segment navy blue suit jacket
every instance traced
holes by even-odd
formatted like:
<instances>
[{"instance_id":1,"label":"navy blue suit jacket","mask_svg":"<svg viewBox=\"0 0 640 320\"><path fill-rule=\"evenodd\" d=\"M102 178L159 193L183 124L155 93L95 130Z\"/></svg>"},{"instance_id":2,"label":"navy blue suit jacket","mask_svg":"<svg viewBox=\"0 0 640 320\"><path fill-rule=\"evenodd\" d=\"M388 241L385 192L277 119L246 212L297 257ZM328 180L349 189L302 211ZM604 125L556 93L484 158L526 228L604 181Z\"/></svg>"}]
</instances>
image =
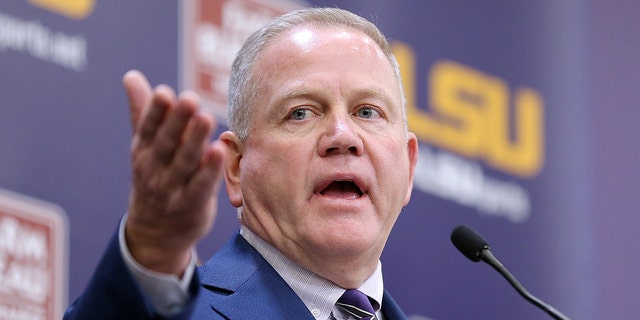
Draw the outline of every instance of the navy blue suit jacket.
<instances>
[{"instance_id":1,"label":"navy blue suit jacket","mask_svg":"<svg viewBox=\"0 0 640 320\"><path fill-rule=\"evenodd\" d=\"M315 320L302 301L279 275L253 247L237 233L224 247L205 264L199 268L190 286L192 296L181 313L169 319L302 319ZM121 257L117 236L112 239L86 291L67 309L64 319L163 319L154 313L153 307L140 290ZM386 290L383 297L382 310L387 320L402 320L407 318Z\"/></svg>"}]
</instances>

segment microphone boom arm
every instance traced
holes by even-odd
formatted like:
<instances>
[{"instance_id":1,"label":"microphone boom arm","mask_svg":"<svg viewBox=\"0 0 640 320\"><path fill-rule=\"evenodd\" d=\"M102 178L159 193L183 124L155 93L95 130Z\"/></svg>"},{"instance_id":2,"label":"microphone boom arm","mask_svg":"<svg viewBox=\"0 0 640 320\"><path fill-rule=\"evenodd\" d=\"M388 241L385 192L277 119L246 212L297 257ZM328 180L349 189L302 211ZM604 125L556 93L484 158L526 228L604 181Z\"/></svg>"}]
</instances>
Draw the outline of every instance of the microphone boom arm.
<instances>
[{"instance_id":1,"label":"microphone boom arm","mask_svg":"<svg viewBox=\"0 0 640 320\"><path fill-rule=\"evenodd\" d=\"M479 258L488 264L503 276L522 297L533 304L537 306L555 319L560 320L570 320L569 318L556 309L542 301L527 291L519 282L495 257L488 248L479 252Z\"/></svg>"}]
</instances>

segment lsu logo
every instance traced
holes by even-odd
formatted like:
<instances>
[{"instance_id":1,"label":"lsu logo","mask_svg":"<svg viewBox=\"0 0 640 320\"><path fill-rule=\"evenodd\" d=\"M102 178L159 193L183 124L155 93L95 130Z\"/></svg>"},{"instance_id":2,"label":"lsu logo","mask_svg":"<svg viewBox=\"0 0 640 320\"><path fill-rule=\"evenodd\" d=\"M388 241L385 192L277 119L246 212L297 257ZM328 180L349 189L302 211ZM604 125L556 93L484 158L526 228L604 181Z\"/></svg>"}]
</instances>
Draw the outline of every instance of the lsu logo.
<instances>
[{"instance_id":1,"label":"lsu logo","mask_svg":"<svg viewBox=\"0 0 640 320\"><path fill-rule=\"evenodd\" d=\"M449 60L438 60L430 69L428 80L428 103L431 111L418 110L416 99L416 62L415 54L411 48L401 43L395 43L393 49L400 65L407 101L408 128L416 134L419 139L446 150L452 151L471 159L481 160L495 169L520 177L529 178L538 174L544 163L544 131L543 100L535 90L523 86L512 91L504 80Z\"/></svg>"},{"instance_id":2,"label":"lsu logo","mask_svg":"<svg viewBox=\"0 0 640 320\"><path fill-rule=\"evenodd\" d=\"M96 0L28 0L32 4L57 13L73 19L81 19L85 18L91 14L94 8Z\"/></svg>"}]
</instances>

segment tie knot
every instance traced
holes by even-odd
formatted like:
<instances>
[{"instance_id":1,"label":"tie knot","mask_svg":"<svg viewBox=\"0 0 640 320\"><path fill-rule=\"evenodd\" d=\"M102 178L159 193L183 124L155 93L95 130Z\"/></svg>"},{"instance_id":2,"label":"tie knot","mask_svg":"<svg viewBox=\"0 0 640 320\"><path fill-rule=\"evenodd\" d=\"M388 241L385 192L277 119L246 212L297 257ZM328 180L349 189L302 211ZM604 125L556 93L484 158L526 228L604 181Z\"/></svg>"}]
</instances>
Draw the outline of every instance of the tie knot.
<instances>
[{"instance_id":1,"label":"tie knot","mask_svg":"<svg viewBox=\"0 0 640 320\"><path fill-rule=\"evenodd\" d=\"M357 319L364 319L368 320L375 319L375 311L368 297L362 292L355 289L349 289L337 300L337 305L345 311L353 316Z\"/></svg>"}]
</instances>

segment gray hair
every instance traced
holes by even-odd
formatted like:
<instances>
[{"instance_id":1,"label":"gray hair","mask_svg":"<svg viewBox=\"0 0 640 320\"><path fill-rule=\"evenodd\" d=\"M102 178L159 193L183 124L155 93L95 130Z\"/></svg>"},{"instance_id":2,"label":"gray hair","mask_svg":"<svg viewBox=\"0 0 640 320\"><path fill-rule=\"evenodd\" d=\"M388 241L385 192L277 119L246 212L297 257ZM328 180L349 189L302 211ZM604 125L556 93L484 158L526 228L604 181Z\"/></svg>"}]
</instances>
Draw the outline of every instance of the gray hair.
<instances>
[{"instance_id":1,"label":"gray hair","mask_svg":"<svg viewBox=\"0 0 640 320\"><path fill-rule=\"evenodd\" d=\"M381 31L370 21L348 11L336 8L311 8L291 12L276 18L266 25L252 34L246 41L233 62L229 83L228 104L229 130L233 132L243 141L249 134L251 109L255 102L255 95L259 86L253 77L253 66L258 57L267 45L276 37L300 25L309 24L319 26L344 26L359 30L374 40L390 62L402 94L402 111L406 130L406 113L405 109L406 101L402 88L399 66L387 40Z\"/></svg>"}]
</instances>

